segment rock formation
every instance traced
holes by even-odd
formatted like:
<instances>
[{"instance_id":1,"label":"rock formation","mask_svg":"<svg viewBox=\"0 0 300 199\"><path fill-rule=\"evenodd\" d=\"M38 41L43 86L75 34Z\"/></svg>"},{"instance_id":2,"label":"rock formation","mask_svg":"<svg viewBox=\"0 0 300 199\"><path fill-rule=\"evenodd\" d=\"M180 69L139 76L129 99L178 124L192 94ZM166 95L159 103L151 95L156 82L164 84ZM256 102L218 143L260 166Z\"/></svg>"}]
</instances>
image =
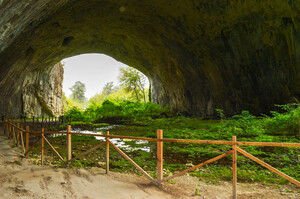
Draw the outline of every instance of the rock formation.
<instances>
[{"instance_id":1,"label":"rock formation","mask_svg":"<svg viewBox=\"0 0 300 199\"><path fill-rule=\"evenodd\" d=\"M2 107L2 114L9 113L13 114L9 116L19 117L22 113L29 117L35 116L58 116L63 115L63 103L62 92L63 74L64 70L62 65L60 62L51 67L49 67L48 70L42 71L33 71L20 76L19 78L22 78L22 84L14 90L16 92L15 95L19 95L20 101L14 97L7 96L7 98L5 101L8 105L9 110L5 109L5 106Z\"/></svg>"},{"instance_id":2,"label":"rock formation","mask_svg":"<svg viewBox=\"0 0 300 199\"><path fill-rule=\"evenodd\" d=\"M42 72L38 71L31 72L26 75L23 82L21 94L22 98L23 113L26 113L27 116L58 116L63 115L63 103L62 94L63 72L64 72L62 64L60 62L54 66L54 67Z\"/></svg>"},{"instance_id":3,"label":"rock formation","mask_svg":"<svg viewBox=\"0 0 300 199\"><path fill-rule=\"evenodd\" d=\"M267 113L274 105L300 101L300 0L276 0L268 1L238 0L190 0L182 1L124 0L120 1L104 0L47 0L25 1L0 0L0 105L3 111L17 115L23 110L29 110L41 103L41 107L47 104L48 109L36 108L37 112L52 111L54 103L48 101L55 101L56 97L44 97L53 94L50 91L44 94L39 93L48 89L40 89L36 95L29 98L22 108L22 102L34 88L45 87L49 79L47 76L55 64L64 58L85 53L104 53L143 72L152 81L152 99L162 105L170 105L172 110L200 116L213 115L215 108L221 108L228 114L234 114L246 109L253 113ZM41 79L46 81L37 81L27 84L26 79ZM42 94L46 101L40 101Z\"/></svg>"}]
</instances>

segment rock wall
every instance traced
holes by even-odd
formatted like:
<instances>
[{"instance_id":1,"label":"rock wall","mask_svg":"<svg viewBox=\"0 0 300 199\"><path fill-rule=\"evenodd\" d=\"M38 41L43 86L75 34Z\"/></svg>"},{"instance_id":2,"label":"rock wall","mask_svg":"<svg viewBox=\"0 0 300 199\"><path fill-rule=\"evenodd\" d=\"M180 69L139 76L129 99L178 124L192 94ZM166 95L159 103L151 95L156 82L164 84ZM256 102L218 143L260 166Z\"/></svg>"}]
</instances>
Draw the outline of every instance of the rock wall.
<instances>
[{"instance_id":1,"label":"rock wall","mask_svg":"<svg viewBox=\"0 0 300 199\"><path fill-rule=\"evenodd\" d=\"M1 106L2 110L1 114L2 114L8 117L20 117L21 114L24 114L28 117L54 116L58 116L63 115L62 87L64 70L62 64L59 62L54 66L45 71L34 71L23 74L19 77L21 81L15 81L14 86L16 88L12 90L15 92L10 92L3 101L7 103L7 106Z\"/></svg>"},{"instance_id":2,"label":"rock wall","mask_svg":"<svg viewBox=\"0 0 300 199\"><path fill-rule=\"evenodd\" d=\"M170 105L172 111L201 116L212 116L216 108L224 109L227 115L238 113L242 110L249 110L253 114L266 113L274 108L274 104L282 104L300 101L300 0L276 0L268 1L238 0L195 0L181 1L125 0L121 1L105 0L89 0L63 1L53 0L19 1L1 0L0 5L0 105L8 112L16 115L23 110L21 93L24 77L31 78L50 73L52 67L63 58L85 53L105 53L124 63L134 67L146 74L152 83L152 100L162 105ZM50 104L47 102L40 102L41 97L37 95L36 99L30 98L32 103ZM36 85L30 84L29 89L39 87L39 80ZM54 107L49 106L49 111Z\"/></svg>"},{"instance_id":3,"label":"rock wall","mask_svg":"<svg viewBox=\"0 0 300 199\"><path fill-rule=\"evenodd\" d=\"M27 74L24 79L22 87L23 89L21 94L22 98L23 106L23 112L28 116L58 116L63 115L62 89L63 77L63 72L64 72L62 64L60 62L52 68L42 73L38 72L38 71Z\"/></svg>"}]
</instances>

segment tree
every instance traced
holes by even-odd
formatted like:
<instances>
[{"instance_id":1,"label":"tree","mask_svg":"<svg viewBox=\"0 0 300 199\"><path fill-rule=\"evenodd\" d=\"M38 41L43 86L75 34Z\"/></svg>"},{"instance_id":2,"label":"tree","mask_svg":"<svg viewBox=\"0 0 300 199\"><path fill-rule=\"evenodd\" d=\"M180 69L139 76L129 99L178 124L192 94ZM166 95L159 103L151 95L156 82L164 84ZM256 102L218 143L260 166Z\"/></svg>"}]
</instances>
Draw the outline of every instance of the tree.
<instances>
[{"instance_id":1,"label":"tree","mask_svg":"<svg viewBox=\"0 0 300 199\"><path fill-rule=\"evenodd\" d=\"M113 86L114 88L113 82L109 82L104 85L102 93L106 95L106 96L110 95L113 91Z\"/></svg>"},{"instance_id":2,"label":"tree","mask_svg":"<svg viewBox=\"0 0 300 199\"><path fill-rule=\"evenodd\" d=\"M147 77L143 74L137 70L129 66L125 68L120 68L120 73L119 77L118 77L121 84L127 91L132 91L134 94L136 98L136 100L140 101L143 96L144 102L146 102L146 95L145 88Z\"/></svg>"},{"instance_id":3,"label":"tree","mask_svg":"<svg viewBox=\"0 0 300 199\"><path fill-rule=\"evenodd\" d=\"M76 83L69 89L72 91L71 98L72 99L75 101L82 103L84 103L86 100L85 95L86 89L85 84L79 81L74 82Z\"/></svg>"}]
</instances>

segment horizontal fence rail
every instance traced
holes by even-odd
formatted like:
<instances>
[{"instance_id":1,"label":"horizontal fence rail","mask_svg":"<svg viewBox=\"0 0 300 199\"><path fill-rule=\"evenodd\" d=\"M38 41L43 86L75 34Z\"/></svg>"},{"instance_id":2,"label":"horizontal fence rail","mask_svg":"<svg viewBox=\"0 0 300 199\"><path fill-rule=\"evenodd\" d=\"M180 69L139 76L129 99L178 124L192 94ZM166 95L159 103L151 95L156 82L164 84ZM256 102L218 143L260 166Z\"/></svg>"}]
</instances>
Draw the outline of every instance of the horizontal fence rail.
<instances>
[{"instance_id":1,"label":"horizontal fence rail","mask_svg":"<svg viewBox=\"0 0 300 199\"><path fill-rule=\"evenodd\" d=\"M265 142L255 142L237 141L236 136L233 136L231 141L201 140L173 139L163 138L163 130L157 130L157 138L136 137L128 136L110 135L108 130L105 135L97 134L90 134L71 132L71 125L67 125L67 131L63 132L47 131L43 129L40 131L29 131L29 125L24 130L24 126L11 120L5 120L4 125L4 134L13 140L18 147L20 145L24 153L24 156L28 158L28 154L36 144L42 141L41 148L41 163L43 166L44 156L44 141L48 144L53 152L58 156L60 160L68 166L75 160L86 155L91 152L103 146L106 146L106 173L109 173L109 147L111 146L151 181L154 185L161 185L161 183L182 175L228 156L232 154L232 162L233 182L232 195L234 199L237 199L237 152L252 160L296 185L300 187L300 182L285 174L259 159L250 154L237 146L260 146L283 147L295 147L300 148L300 143L287 143ZM228 145L232 145L232 150L187 169L167 177L163 177L163 142L186 143L205 144ZM153 178L137 164L118 147L110 141L110 138L128 139L152 141L157 143L157 179ZM99 137L104 137L105 141L72 158L71 153L72 149L71 140L72 135L90 136ZM57 134L66 135L67 141L66 140L67 154L66 161L56 150L45 136L47 134ZM38 139L29 147L29 138L30 134L38 136ZM24 135L25 133L25 145L24 142Z\"/></svg>"},{"instance_id":2,"label":"horizontal fence rail","mask_svg":"<svg viewBox=\"0 0 300 199\"><path fill-rule=\"evenodd\" d=\"M72 132L69 134L76 135L91 136L98 137L111 138L130 139L141 140L159 142L159 141L164 142L188 143L203 144L207 144L228 145L235 145L256 146L262 146L283 147L295 147L299 148L300 147L300 143L286 143L266 142L256 142L236 141L225 141L205 140L198 140L178 139L172 139L160 138L162 139L157 138L137 137L130 136L110 135L93 134ZM67 134L67 132L66 132L45 131L45 134ZM30 133L35 134L39 134L42 132L38 131L32 131Z\"/></svg>"},{"instance_id":3,"label":"horizontal fence rail","mask_svg":"<svg viewBox=\"0 0 300 199\"><path fill-rule=\"evenodd\" d=\"M25 117L17 118L13 120L9 120L15 123L17 122L24 126L30 126L32 130L33 129L43 128L45 127L58 126L62 124L69 123L71 123L71 119L67 117L62 116L58 117L34 117L34 116L30 118Z\"/></svg>"}]
</instances>

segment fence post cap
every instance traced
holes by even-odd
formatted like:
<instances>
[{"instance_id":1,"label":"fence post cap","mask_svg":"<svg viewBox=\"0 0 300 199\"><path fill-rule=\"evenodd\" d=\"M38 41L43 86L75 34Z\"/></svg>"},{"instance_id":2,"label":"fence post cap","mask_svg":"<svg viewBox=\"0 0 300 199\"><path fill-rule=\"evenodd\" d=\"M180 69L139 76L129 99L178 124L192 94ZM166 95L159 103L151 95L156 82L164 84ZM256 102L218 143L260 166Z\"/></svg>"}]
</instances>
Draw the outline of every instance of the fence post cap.
<instances>
[{"instance_id":1,"label":"fence post cap","mask_svg":"<svg viewBox=\"0 0 300 199\"><path fill-rule=\"evenodd\" d=\"M67 132L71 132L71 125L67 125Z\"/></svg>"}]
</instances>

